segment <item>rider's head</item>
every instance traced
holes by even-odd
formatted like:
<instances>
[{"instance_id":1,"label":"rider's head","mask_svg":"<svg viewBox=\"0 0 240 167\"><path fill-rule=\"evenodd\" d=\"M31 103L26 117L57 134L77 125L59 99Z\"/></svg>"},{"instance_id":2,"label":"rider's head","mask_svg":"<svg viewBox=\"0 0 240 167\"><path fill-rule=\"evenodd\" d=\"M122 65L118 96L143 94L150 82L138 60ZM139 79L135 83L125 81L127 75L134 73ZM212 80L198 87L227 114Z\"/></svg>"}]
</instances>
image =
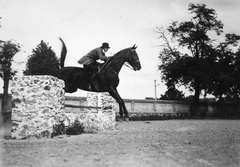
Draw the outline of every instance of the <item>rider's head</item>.
<instances>
[{"instance_id":1,"label":"rider's head","mask_svg":"<svg viewBox=\"0 0 240 167\"><path fill-rule=\"evenodd\" d=\"M109 48L110 48L108 43L104 42L104 44L103 42L101 48L105 51L103 52L107 52Z\"/></svg>"}]
</instances>

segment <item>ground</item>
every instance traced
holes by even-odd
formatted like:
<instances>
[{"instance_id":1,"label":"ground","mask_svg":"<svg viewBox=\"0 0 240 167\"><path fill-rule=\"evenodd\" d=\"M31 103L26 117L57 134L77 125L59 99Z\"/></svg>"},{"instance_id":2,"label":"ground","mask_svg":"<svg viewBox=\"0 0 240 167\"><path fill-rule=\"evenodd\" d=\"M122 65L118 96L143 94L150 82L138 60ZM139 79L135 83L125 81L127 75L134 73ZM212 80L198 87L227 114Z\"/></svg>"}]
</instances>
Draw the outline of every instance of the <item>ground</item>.
<instances>
[{"instance_id":1,"label":"ground","mask_svg":"<svg viewBox=\"0 0 240 167\"><path fill-rule=\"evenodd\" d=\"M52 139L34 139L22 140L0 139L0 150L1 148L0 163L0 167L75 167L112 167L110 166L119 167L172 167L193 167L197 166L202 167L229 167L240 166L240 121L236 120L167 120L163 121L139 121L118 123L117 127L115 131L101 132L94 134L85 134L74 136L59 136Z\"/></svg>"}]
</instances>

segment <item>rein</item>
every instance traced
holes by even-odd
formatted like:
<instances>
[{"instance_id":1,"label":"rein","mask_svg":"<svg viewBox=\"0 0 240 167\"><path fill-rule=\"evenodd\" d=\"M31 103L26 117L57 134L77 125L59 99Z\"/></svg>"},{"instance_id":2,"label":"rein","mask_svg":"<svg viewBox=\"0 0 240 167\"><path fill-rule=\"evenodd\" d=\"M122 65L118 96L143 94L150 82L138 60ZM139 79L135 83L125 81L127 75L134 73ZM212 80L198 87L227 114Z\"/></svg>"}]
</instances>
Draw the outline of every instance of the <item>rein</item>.
<instances>
[{"instance_id":1,"label":"rein","mask_svg":"<svg viewBox=\"0 0 240 167\"><path fill-rule=\"evenodd\" d=\"M124 65L130 69L134 71L133 67L127 62L124 62ZM104 67L107 62L106 62L99 71L100 73L100 70ZM114 59L117 57L113 56L113 60ZM112 68L110 69L116 73ZM130 58L131 60L131 57ZM109 59L108 58L108 60L109 60ZM119 59L119 61L120 61L120 60ZM110 64L110 63L109 62L109 64Z\"/></svg>"},{"instance_id":2,"label":"rein","mask_svg":"<svg viewBox=\"0 0 240 167\"><path fill-rule=\"evenodd\" d=\"M95 77L99 72L100 74L100 72L105 66L111 58L107 59L107 61L103 64L102 68L101 66L100 69L92 76ZM114 55L113 57L115 58Z\"/></svg>"},{"instance_id":3,"label":"rein","mask_svg":"<svg viewBox=\"0 0 240 167\"><path fill-rule=\"evenodd\" d=\"M105 66L110 64L116 59L116 55L113 56L108 59L107 60L103 65L101 68L100 66L100 69L92 76L95 77L99 72L100 74L100 72ZM126 62L119 60L119 61L123 62L123 66L124 65L130 69L134 71L134 68L127 62ZM111 67L110 68L111 70L116 73ZM128 61L131 61L132 56L131 58L131 55L129 59L131 60ZM140 60L136 61L136 62L140 62L138 61Z\"/></svg>"},{"instance_id":4,"label":"rein","mask_svg":"<svg viewBox=\"0 0 240 167\"><path fill-rule=\"evenodd\" d=\"M130 69L134 71L133 67L128 64L130 63L125 62L124 65Z\"/></svg>"}]
</instances>

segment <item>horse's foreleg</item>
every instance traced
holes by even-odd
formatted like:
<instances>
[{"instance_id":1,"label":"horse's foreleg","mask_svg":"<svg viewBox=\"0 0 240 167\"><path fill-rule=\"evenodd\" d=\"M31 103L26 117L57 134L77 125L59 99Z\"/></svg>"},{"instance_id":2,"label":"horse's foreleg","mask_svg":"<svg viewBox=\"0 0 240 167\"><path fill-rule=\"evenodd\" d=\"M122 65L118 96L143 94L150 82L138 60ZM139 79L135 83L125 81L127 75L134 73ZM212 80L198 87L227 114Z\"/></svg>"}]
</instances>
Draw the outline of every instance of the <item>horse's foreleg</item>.
<instances>
[{"instance_id":1,"label":"horse's foreleg","mask_svg":"<svg viewBox=\"0 0 240 167\"><path fill-rule=\"evenodd\" d=\"M112 87L109 87L108 91L113 98L118 102L119 106L119 110L120 118L123 118L123 114L124 114L124 118L128 121L129 118L127 109L126 108L125 104L123 100L120 96L117 90L111 86Z\"/></svg>"}]
</instances>

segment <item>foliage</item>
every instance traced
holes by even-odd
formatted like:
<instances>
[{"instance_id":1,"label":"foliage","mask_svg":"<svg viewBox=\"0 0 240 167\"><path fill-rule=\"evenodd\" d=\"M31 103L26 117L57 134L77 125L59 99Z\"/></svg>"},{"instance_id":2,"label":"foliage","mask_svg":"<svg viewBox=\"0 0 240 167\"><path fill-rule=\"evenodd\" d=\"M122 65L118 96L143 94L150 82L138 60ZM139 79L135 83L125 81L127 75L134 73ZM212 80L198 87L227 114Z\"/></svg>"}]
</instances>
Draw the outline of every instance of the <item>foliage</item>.
<instances>
[{"instance_id":1,"label":"foliage","mask_svg":"<svg viewBox=\"0 0 240 167\"><path fill-rule=\"evenodd\" d=\"M159 38L163 40L164 44L162 45L162 49L159 56L161 63L158 68L162 73L162 79L166 81L166 84L170 90L172 85L182 85L191 91L194 91L194 103L198 105L200 93L205 90L205 94L213 94L220 97L234 91L233 90L236 86L236 80L240 72L235 70L240 68L237 64L239 57L234 51L233 48L237 46L240 37L235 34L226 34L224 42L217 44L216 40L211 38L213 34L220 35L223 31L223 23L217 19L217 15L214 9L207 8L205 4L197 4L197 5L190 3L188 9L192 15L191 21L178 22L174 20L167 29L157 28L156 32L159 34Z\"/></svg>"},{"instance_id":2,"label":"foliage","mask_svg":"<svg viewBox=\"0 0 240 167\"><path fill-rule=\"evenodd\" d=\"M20 51L20 45L18 44L14 44L14 43L10 41L4 42L5 41L0 41L0 68L1 66L0 72L0 76L3 80L4 82L4 86L2 104L2 111L3 113L7 111L8 95L9 80L14 76L17 72L11 69L11 67L14 55L18 52Z\"/></svg>"},{"instance_id":3,"label":"foliage","mask_svg":"<svg viewBox=\"0 0 240 167\"><path fill-rule=\"evenodd\" d=\"M65 126L63 122L60 122L60 123L53 126L53 130L52 137L64 134L71 135L78 135L84 133L84 129L83 122L82 124L79 120L75 120L73 124L68 127Z\"/></svg>"},{"instance_id":4,"label":"foliage","mask_svg":"<svg viewBox=\"0 0 240 167\"><path fill-rule=\"evenodd\" d=\"M177 113L179 114L173 113L129 113L130 121L147 121L143 123L147 124L152 122L148 122L148 121L157 120L163 120L180 119L186 119L191 118L189 114L190 113Z\"/></svg>"},{"instance_id":5,"label":"foliage","mask_svg":"<svg viewBox=\"0 0 240 167\"><path fill-rule=\"evenodd\" d=\"M23 73L25 74L23 75L51 75L57 77L59 77L59 71L60 67L59 65L59 61L55 54L49 46L43 41L41 41L41 43L37 45L37 47L32 51L32 55L29 56L26 65L26 69Z\"/></svg>"},{"instance_id":6,"label":"foliage","mask_svg":"<svg viewBox=\"0 0 240 167\"><path fill-rule=\"evenodd\" d=\"M13 43L12 41L8 41L4 42L5 41L0 41L0 76L3 80L4 78L4 72L9 74L10 79L18 72L15 70L11 69L12 62L14 57L16 53L20 51L20 45L18 44Z\"/></svg>"},{"instance_id":7,"label":"foliage","mask_svg":"<svg viewBox=\"0 0 240 167\"><path fill-rule=\"evenodd\" d=\"M226 34L225 38L225 42L220 43L217 47L216 49L217 53L217 59L215 63L215 70L212 76L213 84L208 88L208 92L210 92L217 97L222 101L224 96L229 98L227 99L233 99L233 101L238 101L237 99L239 98L240 94L240 88L239 83L240 85L239 79L238 79L240 75L240 53L239 48L237 49L235 48L238 47L238 41L240 40L240 36L239 36L235 34Z\"/></svg>"},{"instance_id":8,"label":"foliage","mask_svg":"<svg viewBox=\"0 0 240 167\"><path fill-rule=\"evenodd\" d=\"M63 122L59 122L59 123L53 126L53 131L51 135L51 137L52 137L64 134L66 133L66 128L64 123Z\"/></svg>"},{"instance_id":9,"label":"foliage","mask_svg":"<svg viewBox=\"0 0 240 167\"><path fill-rule=\"evenodd\" d=\"M183 100L184 98L184 94L183 92L176 89L174 85L173 87L169 88L168 89L165 93L164 95L161 95L160 100Z\"/></svg>"},{"instance_id":10,"label":"foliage","mask_svg":"<svg viewBox=\"0 0 240 167\"><path fill-rule=\"evenodd\" d=\"M84 133L84 126L83 125L80 121L76 120L75 121L71 126L69 126L66 130L66 134L69 135L78 135Z\"/></svg>"}]
</instances>

